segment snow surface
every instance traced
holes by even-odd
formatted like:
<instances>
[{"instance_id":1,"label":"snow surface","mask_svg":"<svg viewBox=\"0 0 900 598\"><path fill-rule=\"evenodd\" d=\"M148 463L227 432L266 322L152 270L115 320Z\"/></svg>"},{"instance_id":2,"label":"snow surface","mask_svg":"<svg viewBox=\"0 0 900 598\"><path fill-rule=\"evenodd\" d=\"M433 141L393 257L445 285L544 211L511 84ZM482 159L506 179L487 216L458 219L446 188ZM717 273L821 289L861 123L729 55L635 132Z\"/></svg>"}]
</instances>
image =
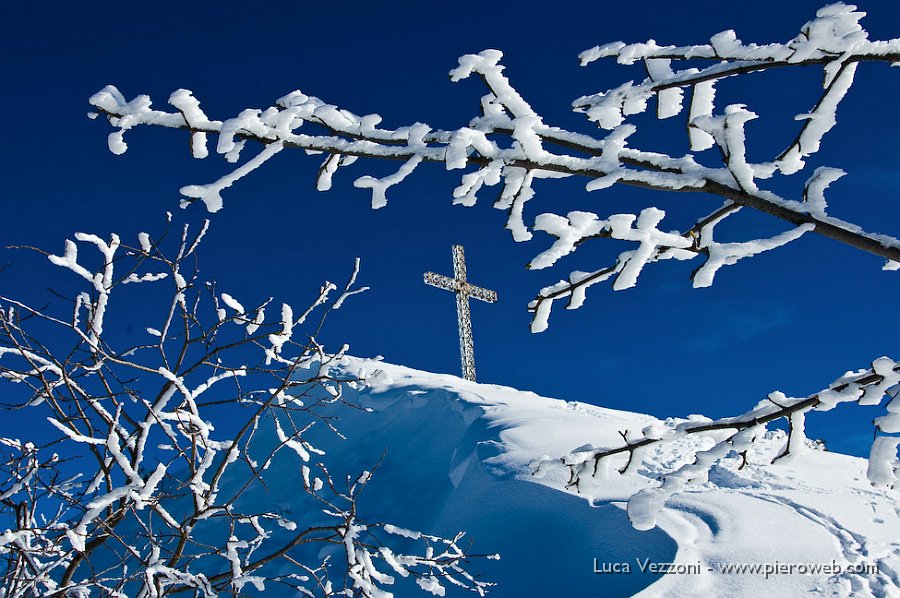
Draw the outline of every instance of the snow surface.
<instances>
[{"instance_id":1,"label":"snow surface","mask_svg":"<svg viewBox=\"0 0 900 598\"><path fill-rule=\"evenodd\" d=\"M768 464L786 443L783 431L769 432L748 455L748 464L740 470L741 457L731 453L714 464L708 476L671 499L651 531L635 531L625 514L625 500L639 490L660 484L658 478L683 465L691 443L704 443L703 438L690 438L663 453L649 448L633 474L610 473L582 485L580 495L564 489L567 479L563 467L535 477L533 464L547 457L563 456L582 445L614 447L622 443L620 432L661 429L662 422L650 416L547 398L501 386L472 383L453 376L433 374L371 360L347 359L341 368L368 378L366 386L350 393L354 401L373 412L343 408L338 426L347 441L313 428L305 437L348 471L367 470L387 451L359 503L363 517L391 522L403 528L447 535L463 529L474 542L471 553L500 553L501 560L476 562L471 569L498 583L490 596L689 596L702 592L710 596L900 596L900 491L871 487L863 459L813 449L802 452L786 463ZM878 572L861 574L726 573L720 569L727 566L827 565L876 564ZM655 576L638 570L642 561L682 564L690 572ZM268 496L286 512L303 507L291 503L298 495L286 484ZM397 596L424 595L411 579L399 579L390 589ZM628 563L631 573L594 573L606 563ZM447 596L466 595L450 586Z\"/></svg>"}]
</instances>

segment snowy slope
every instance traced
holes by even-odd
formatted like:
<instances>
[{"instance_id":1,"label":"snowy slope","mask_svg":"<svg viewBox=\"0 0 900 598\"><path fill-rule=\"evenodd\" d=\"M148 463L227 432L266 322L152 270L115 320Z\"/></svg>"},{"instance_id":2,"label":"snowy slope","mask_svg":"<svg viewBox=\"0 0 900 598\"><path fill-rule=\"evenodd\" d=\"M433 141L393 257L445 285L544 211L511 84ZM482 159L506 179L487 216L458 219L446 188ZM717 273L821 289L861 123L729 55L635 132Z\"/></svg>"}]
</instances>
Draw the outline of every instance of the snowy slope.
<instances>
[{"instance_id":1,"label":"snowy slope","mask_svg":"<svg viewBox=\"0 0 900 598\"><path fill-rule=\"evenodd\" d=\"M342 410L339 425L346 442L326 433L313 441L348 470L369 468L384 452L384 458L360 503L364 516L413 529L448 534L463 528L474 542L472 553L499 553L502 560L477 563L473 568L499 584L491 596L649 596L788 596L807 595L900 596L900 491L873 489L866 480L864 460L815 449L787 464L767 465L785 439L781 432L770 433L742 470L739 457L725 459L714 467L707 481L672 499L653 531L634 531L623 509L626 498L683 462L686 445L647 455L637 475L614 475L590 483L579 496L565 489L566 476L562 467L537 478L532 464L547 456L561 456L581 445L615 446L621 443L620 431L641 429L658 420L649 416L546 398L505 387L468 382L452 376L432 374L370 360L350 359L342 367L369 380L352 400L374 411ZM850 563L877 564L877 573L797 574L797 565L846 565ZM664 575L640 572L640 563L673 563L684 572ZM783 566L780 573L722 571L723 567L746 565ZM392 589L397 596L423 595L402 579Z\"/></svg>"}]
</instances>

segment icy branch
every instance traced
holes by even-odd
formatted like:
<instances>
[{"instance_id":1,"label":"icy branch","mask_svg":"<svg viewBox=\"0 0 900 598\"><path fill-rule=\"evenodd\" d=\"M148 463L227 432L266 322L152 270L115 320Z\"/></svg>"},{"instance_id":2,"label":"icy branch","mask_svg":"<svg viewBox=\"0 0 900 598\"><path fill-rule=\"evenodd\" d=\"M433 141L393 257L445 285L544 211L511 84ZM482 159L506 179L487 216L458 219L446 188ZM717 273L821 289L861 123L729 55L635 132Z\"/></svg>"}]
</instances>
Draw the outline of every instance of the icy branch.
<instances>
[{"instance_id":1,"label":"icy branch","mask_svg":"<svg viewBox=\"0 0 900 598\"><path fill-rule=\"evenodd\" d=\"M133 246L79 232L51 262L75 274L85 290L75 292L66 319L3 296L0 314L0 381L10 384L6 396L20 398L20 408L41 409L49 437L57 436L63 454L77 457L85 478L63 476L58 454L42 458L34 444L0 437L0 502L0 520L9 527L0 536L0 595L14 597L99 593L147 597L187 591L209 597L284 584L303 595L329 587L326 594L381 596L394 579L383 572L395 567L429 583L419 587L431 591L451 583L482 595L488 586L466 570L473 555L457 545L460 536L446 538L422 534L417 546L393 549L390 534L372 535L382 524L368 525L357 516L357 498L375 471L348 478L349 491L339 488L327 464L329 458L306 434L318 422L343 439L331 419L317 411L325 405L354 407L341 390L358 379L337 369L348 347L329 353L314 339L319 325L307 321L315 309L324 316L358 292L359 260L342 290L327 281L299 316L285 303L279 313L265 309L270 300L253 307L199 279L193 257L209 222L194 236L186 226L171 252L142 232ZM303 508L292 515L258 499L287 474L295 474ZM303 560L292 549L300 544L344 542L348 547L347 559ZM150 332L154 344L119 347L121 340L106 332L116 320ZM128 306L116 287L137 282L168 287L168 301L155 292ZM189 95L176 94L176 102L193 124L204 123ZM100 265L89 269L79 252L85 245L100 252ZM327 525L321 523L338 513L341 520ZM98 576L96 563L103 561L104 572ZM307 584L313 575L321 587Z\"/></svg>"},{"instance_id":2,"label":"icy branch","mask_svg":"<svg viewBox=\"0 0 900 598\"><path fill-rule=\"evenodd\" d=\"M486 187L502 187L495 207L509 212L506 227L517 241L531 240L534 229L556 235L559 240L531 261L531 268L547 267L588 240L607 237L638 242L638 248L622 254L614 265L588 272L573 272L568 280L544 289L530 306L534 313L533 330L543 330L555 299L570 297L569 309L582 305L588 286L615 276L615 290L632 287L644 265L668 258L687 259L700 255L708 258L694 284L706 287L719 267L796 239L801 232L813 232L884 258L888 264L900 263L900 239L863 231L858 225L829 216L824 190L839 177L837 168L819 168L807 181L802 200L782 197L762 185L770 178L802 172L807 158L817 153L837 121L837 111L861 62L900 63L900 39L873 42L859 23L865 14L840 2L823 8L788 42L759 45L740 41L734 31L722 31L703 44L677 47L661 45L652 40L634 44L618 42L595 47L579 55L584 66L608 56L623 65L643 64L648 77L575 99L573 108L606 131L589 126L583 132L547 124L506 76L498 49L462 56L450 75L452 82L478 77L488 90L480 102L480 114L456 129L438 130L421 123L383 129L379 115L359 115L296 90L264 110L246 108L230 119L209 119L189 90L178 90L168 99L175 112L152 109L150 97L142 95L128 102L115 87L104 88L89 101L118 130L110 136L110 148L118 154L126 150L122 134L142 124L188 130L194 157L205 158L207 137L218 135L216 151L230 162L238 161L247 141L259 143L263 150L214 183L182 188L187 198L203 200L210 212L222 208L222 191L283 149L298 149L310 154L326 154L318 172L317 190L331 189L334 176L361 157L402 161L400 168L388 176L356 176L353 186L370 189L373 209L387 205L387 190L402 183L415 169L428 162L442 163L447 170L463 170L460 183L452 192L453 202L471 207ZM662 212L651 205L636 215L604 215L596 210L572 212L596 215L592 225L571 221L564 232L561 227L568 217L552 211L537 217L530 226L524 207L535 197L534 180L570 176L584 177L588 191L609 190L617 185L718 195L734 206L727 215L733 215L740 206L760 211L792 224L794 231L753 243L697 244L698 229L663 233L649 224L624 233L628 217L640 221ZM716 93L730 78L801 67L822 67L824 84L813 107L799 107L798 125L786 135L783 151L754 162L748 149L756 113L738 102L717 110ZM628 119L647 110L655 101L657 118L670 119L685 112L688 154L678 156L629 146L639 127Z\"/></svg>"},{"instance_id":3,"label":"icy branch","mask_svg":"<svg viewBox=\"0 0 900 598\"><path fill-rule=\"evenodd\" d=\"M667 473L661 485L640 491L629 500L628 515L637 529L649 529L655 526L655 516L670 497L683 490L692 479L705 477L706 472L720 459L732 452L745 453L765 429L766 424L781 419L788 421L790 431L785 445L775 460L793 457L805 450L804 422L807 414L814 411L827 411L842 403L856 402L862 405L877 405L886 395L890 398L885 407L888 413L875 420L877 435L873 443L869 461L869 480L876 485L892 485L898 481L897 437L884 435L900 432L900 364L886 357L873 361L871 369L848 373L836 380L827 388L805 398L791 398L776 390L752 409L735 417L701 421L692 420L648 427L640 435L628 436L626 444L611 448L582 447L555 462L569 471L568 488L579 492L584 480L600 475L610 475L611 463L624 457L628 460L618 471L623 475L635 473L642 460L641 456L649 447L668 445L692 435L707 437L710 441L704 450L698 442L694 461ZM538 471L554 466L554 460L538 463Z\"/></svg>"}]
</instances>

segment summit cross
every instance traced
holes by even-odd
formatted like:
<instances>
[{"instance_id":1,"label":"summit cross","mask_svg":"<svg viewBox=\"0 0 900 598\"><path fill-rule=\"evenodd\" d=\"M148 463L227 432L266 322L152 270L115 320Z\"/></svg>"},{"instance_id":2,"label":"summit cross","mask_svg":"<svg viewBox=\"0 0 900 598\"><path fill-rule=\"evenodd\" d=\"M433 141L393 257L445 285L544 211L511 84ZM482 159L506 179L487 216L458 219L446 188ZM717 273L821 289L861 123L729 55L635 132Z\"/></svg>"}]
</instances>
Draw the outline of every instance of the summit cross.
<instances>
[{"instance_id":1,"label":"summit cross","mask_svg":"<svg viewBox=\"0 0 900 598\"><path fill-rule=\"evenodd\" d=\"M431 272L424 273L424 282L429 285L455 292L456 296L459 332L462 373L464 380L476 381L474 358L474 349L469 302L470 297L490 303L497 302L497 293L471 284L466 280L466 268L463 247L459 245L452 245L454 279Z\"/></svg>"}]
</instances>

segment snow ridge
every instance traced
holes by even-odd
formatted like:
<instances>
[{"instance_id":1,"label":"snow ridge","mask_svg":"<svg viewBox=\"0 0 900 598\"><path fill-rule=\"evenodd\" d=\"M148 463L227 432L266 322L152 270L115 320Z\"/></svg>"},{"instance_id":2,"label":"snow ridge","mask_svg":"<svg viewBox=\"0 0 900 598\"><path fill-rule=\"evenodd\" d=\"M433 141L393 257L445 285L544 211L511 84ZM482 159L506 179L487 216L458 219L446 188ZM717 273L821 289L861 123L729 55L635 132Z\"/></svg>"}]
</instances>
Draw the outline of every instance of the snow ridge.
<instances>
[{"instance_id":1,"label":"snow ridge","mask_svg":"<svg viewBox=\"0 0 900 598\"><path fill-rule=\"evenodd\" d=\"M500 582L490 595L513 596L506 568L522 570L515 544L528 539L491 535L497 509L516 512L515 493L542 492L539 506L529 512L527 526L538 526L543 517L560 516L546 511L556 506L575 518L566 532L584 537L614 533L635 548L633 555L616 557L629 563L633 572L628 576L598 575L590 571L592 554L572 555L559 543L542 556L567 595L610 595L671 596L704 592L737 596L821 594L843 596L888 596L900 594L900 540L900 491L872 485L866 478L866 460L827 452L818 443L803 439L804 448L790 459L770 463L782 451L787 439L783 431L764 431L743 457L731 449L705 456L707 466L684 478L680 494L662 507L653 530L644 532L617 527L626 501L636 493L657 489L667 474L690 465L696 453L713 447L713 439L684 437L664 446L650 446L625 475L599 475L584 481L575 493L561 468L536 470L534 464L560 454L619 444L624 430L650 435L699 418L660 421L650 416L547 398L501 386L467 382L453 376L427 373L372 360L347 358L341 367L368 380L359 400L375 412L370 417L385 439L398 438L428 418L438 418L446 436L427 436L432 445L447 444L454 457L447 465L442 517L455 519L483 551L498 552L502 560L485 571L486 577ZM696 574L652 576L638 573L637 562L648 557L699 569ZM433 459L437 449L399 441L385 459L415 460L416 452ZM416 468L422 493L443 480L440 462L427 464L422 458ZM777 564L841 567L841 573L764 573ZM673 539L677 546L674 554L660 554L660 546ZM487 504L465 498L465 508L459 508L460 497L491 496ZM740 567L758 566L758 573L737 572ZM359 419L346 428L363 435L370 432L356 429ZM500 544L478 544L484 538ZM575 502L561 502L574 495Z\"/></svg>"}]
</instances>

